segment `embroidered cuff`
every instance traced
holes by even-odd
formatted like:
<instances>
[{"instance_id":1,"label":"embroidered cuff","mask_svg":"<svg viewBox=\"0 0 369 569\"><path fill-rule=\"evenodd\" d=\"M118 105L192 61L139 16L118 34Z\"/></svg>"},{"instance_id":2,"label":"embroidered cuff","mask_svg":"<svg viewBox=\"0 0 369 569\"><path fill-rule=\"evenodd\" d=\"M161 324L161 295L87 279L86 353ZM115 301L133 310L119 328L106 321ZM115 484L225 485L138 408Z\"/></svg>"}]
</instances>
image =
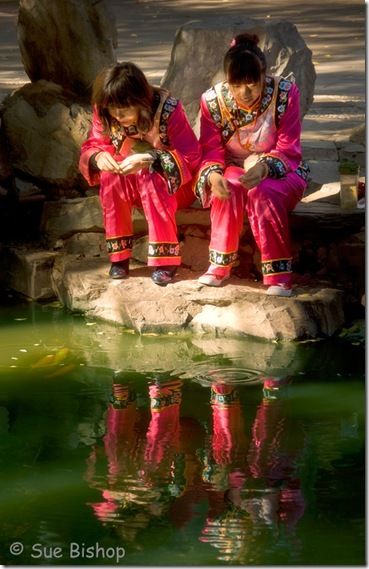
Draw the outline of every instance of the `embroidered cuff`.
<instances>
[{"instance_id":1,"label":"embroidered cuff","mask_svg":"<svg viewBox=\"0 0 369 569\"><path fill-rule=\"evenodd\" d=\"M209 175L213 172L217 172L223 175L223 168L218 164L212 164L201 171L197 182L195 186L195 193L197 197L200 201L203 207L210 207L210 199L211 195L208 181Z\"/></svg>"},{"instance_id":2,"label":"embroidered cuff","mask_svg":"<svg viewBox=\"0 0 369 569\"><path fill-rule=\"evenodd\" d=\"M110 398L110 402L114 409L126 409L130 403L136 402L136 396L135 392L124 386L117 384L113 385L113 392Z\"/></svg>"},{"instance_id":3,"label":"embroidered cuff","mask_svg":"<svg viewBox=\"0 0 369 569\"><path fill-rule=\"evenodd\" d=\"M276 157L268 155L269 156L263 156L259 161L266 163L268 167L268 177L275 179L284 177L287 173L287 169L285 165L282 160Z\"/></svg>"},{"instance_id":4,"label":"embroidered cuff","mask_svg":"<svg viewBox=\"0 0 369 569\"><path fill-rule=\"evenodd\" d=\"M133 244L133 235L127 236L120 236L106 239L106 245L108 254L111 254L121 252L128 250L128 251L132 250Z\"/></svg>"},{"instance_id":5,"label":"embroidered cuff","mask_svg":"<svg viewBox=\"0 0 369 569\"><path fill-rule=\"evenodd\" d=\"M222 406L226 407L232 405L239 404L239 396L237 391L233 390L229 393L226 394L218 393L212 388L211 391L211 402L210 400L211 405Z\"/></svg>"},{"instance_id":6,"label":"embroidered cuff","mask_svg":"<svg viewBox=\"0 0 369 569\"><path fill-rule=\"evenodd\" d=\"M180 251L179 243L171 243L159 242L157 243L149 242L148 249L148 258L172 258L179 257Z\"/></svg>"},{"instance_id":7,"label":"embroidered cuff","mask_svg":"<svg viewBox=\"0 0 369 569\"><path fill-rule=\"evenodd\" d=\"M292 273L292 258L286 259L278 259L272 260L262 261L261 266L263 276L267 276L272 275L284 273Z\"/></svg>"},{"instance_id":8,"label":"embroidered cuff","mask_svg":"<svg viewBox=\"0 0 369 569\"><path fill-rule=\"evenodd\" d=\"M310 177L310 168L307 162L301 162L295 171L295 173L299 175L304 181L308 181Z\"/></svg>"},{"instance_id":9,"label":"embroidered cuff","mask_svg":"<svg viewBox=\"0 0 369 569\"><path fill-rule=\"evenodd\" d=\"M238 258L238 252L224 253L215 250L209 249L209 260L211 264L223 267L229 267L233 266L235 262Z\"/></svg>"},{"instance_id":10,"label":"embroidered cuff","mask_svg":"<svg viewBox=\"0 0 369 569\"><path fill-rule=\"evenodd\" d=\"M92 155L91 155L89 163L90 166L93 171L99 171L99 169L96 160L96 156L102 151L99 151Z\"/></svg>"},{"instance_id":11,"label":"embroidered cuff","mask_svg":"<svg viewBox=\"0 0 369 569\"><path fill-rule=\"evenodd\" d=\"M161 171L167 180L168 188L170 194L174 194L179 188L181 186L182 180L181 172L179 166L174 157L170 152L161 150L156 150L149 153L154 155L155 159L151 167L152 171Z\"/></svg>"}]
</instances>

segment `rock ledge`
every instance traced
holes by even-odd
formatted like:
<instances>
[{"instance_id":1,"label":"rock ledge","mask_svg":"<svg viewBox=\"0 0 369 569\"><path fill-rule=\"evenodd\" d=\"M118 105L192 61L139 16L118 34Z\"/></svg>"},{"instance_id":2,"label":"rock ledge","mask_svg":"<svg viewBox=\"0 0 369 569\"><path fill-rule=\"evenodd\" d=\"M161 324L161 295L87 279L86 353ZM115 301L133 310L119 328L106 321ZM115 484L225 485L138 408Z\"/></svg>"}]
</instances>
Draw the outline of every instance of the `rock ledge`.
<instances>
[{"instance_id":1,"label":"rock ledge","mask_svg":"<svg viewBox=\"0 0 369 569\"><path fill-rule=\"evenodd\" d=\"M223 287L216 289L199 284L197 280L198 274L181 267L176 276L176 281L166 287L159 287L150 280L150 268L133 263L130 278L123 281L112 281L107 277L109 265L105 259L94 259L82 260L74 255L67 255L56 259L52 275L54 289L62 304L74 311L82 311L88 316L116 323L140 333L163 333L188 331L199 334L209 333L224 336L249 335L267 339L293 340L331 336L343 325L344 320L341 291L329 288L296 288L292 298L268 297L260 284L234 277Z\"/></svg>"}]
</instances>

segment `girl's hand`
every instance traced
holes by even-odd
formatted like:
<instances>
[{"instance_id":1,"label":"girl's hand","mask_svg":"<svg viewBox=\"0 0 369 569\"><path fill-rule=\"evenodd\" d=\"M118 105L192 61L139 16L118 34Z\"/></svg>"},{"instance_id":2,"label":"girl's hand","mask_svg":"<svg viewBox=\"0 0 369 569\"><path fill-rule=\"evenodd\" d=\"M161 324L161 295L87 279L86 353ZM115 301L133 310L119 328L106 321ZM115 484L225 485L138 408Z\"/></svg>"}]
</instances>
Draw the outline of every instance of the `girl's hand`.
<instances>
[{"instance_id":1,"label":"girl's hand","mask_svg":"<svg viewBox=\"0 0 369 569\"><path fill-rule=\"evenodd\" d=\"M229 190L227 181L224 176L217 172L212 172L208 179L211 191L216 197L222 200L230 199L229 198L231 194Z\"/></svg>"},{"instance_id":2,"label":"girl's hand","mask_svg":"<svg viewBox=\"0 0 369 569\"><path fill-rule=\"evenodd\" d=\"M262 162L258 162L253 166L243 175L238 179L241 183L246 189L250 189L258 185L261 181L267 177L268 173L268 167L266 163Z\"/></svg>"},{"instance_id":3,"label":"girl's hand","mask_svg":"<svg viewBox=\"0 0 369 569\"><path fill-rule=\"evenodd\" d=\"M120 164L120 168L119 172L124 175L133 174L144 168L148 168L154 161L154 159L152 155L148 153L138 153L129 156L123 160Z\"/></svg>"},{"instance_id":4,"label":"girl's hand","mask_svg":"<svg viewBox=\"0 0 369 569\"><path fill-rule=\"evenodd\" d=\"M97 153L94 157L96 165L100 171L104 171L114 173L120 173L120 169L119 165L110 153L105 151L102 151Z\"/></svg>"}]
</instances>

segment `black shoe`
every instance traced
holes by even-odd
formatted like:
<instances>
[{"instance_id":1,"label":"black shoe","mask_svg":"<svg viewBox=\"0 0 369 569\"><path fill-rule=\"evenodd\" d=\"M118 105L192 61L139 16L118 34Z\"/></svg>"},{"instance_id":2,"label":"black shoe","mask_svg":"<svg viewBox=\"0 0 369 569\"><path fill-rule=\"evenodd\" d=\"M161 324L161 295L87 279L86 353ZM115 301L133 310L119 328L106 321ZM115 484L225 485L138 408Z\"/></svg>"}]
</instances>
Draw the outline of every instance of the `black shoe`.
<instances>
[{"instance_id":1,"label":"black shoe","mask_svg":"<svg viewBox=\"0 0 369 569\"><path fill-rule=\"evenodd\" d=\"M110 278L115 279L123 279L128 277L129 273L129 261L127 258L127 260L115 262L112 263L111 266L109 273Z\"/></svg>"},{"instance_id":2,"label":"black shoe","mask_svg":"<svg viewBox=\"0 0 369 569\"><path fill-rule=\"evenodd\" d=\"M176 266L163 266L161 267L157 267L151 276L152 281L156 284L160 286L165 286L172 281L176 272L177 268Z\"/></svg>"}]
</instances>

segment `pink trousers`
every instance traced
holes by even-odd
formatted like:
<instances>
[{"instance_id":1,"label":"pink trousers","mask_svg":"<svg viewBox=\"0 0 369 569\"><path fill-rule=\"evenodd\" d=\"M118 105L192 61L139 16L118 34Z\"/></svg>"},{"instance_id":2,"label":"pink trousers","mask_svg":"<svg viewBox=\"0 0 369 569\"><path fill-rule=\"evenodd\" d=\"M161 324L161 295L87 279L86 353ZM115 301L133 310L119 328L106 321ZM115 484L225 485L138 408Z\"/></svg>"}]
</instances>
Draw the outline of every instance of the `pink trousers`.
<instances>
[{"instance_id":1,"label":"pink trousers","mask_svg":"<svg viewBox=\"0 0 369 569\"><path fill-rule=\"evenodd\" d=\"M100 187L100 200L102 205L107 247L111 262L121 261L130 258L132 253L133 237L132 206L142 207L148 224L149 239L148 256L148 266L180 265L181 261L175 217L175 213L178 207L187 207L195 198L191 188L188 184L179 189L175 195L169 195L166 181L158 172L151 173L147 170L142 170L138 173L126 176L104 172L101 174Z\"/></svg>"},{"instance_id":2,"label":"pink trousers","mask_svg":"<svg viewBox=\"0 0 369 569\"><path fill-rule=\"evenodd\" d=\"M228 200L220 200L213 195L211 205L211 221L210 260L213 273L222 276L229 271L237 257L240 235L246 210L254 238L261 253L263 280L264 284L291 283L291 263L292 259L288 216L302 197L307 183L297 174L292 172L282 179L266 179L257 186L247 191L238 180L245 171L235 166L229 166L226 170L224 175L227 180L231 196Z\"/></svg>"}]
</instances>

